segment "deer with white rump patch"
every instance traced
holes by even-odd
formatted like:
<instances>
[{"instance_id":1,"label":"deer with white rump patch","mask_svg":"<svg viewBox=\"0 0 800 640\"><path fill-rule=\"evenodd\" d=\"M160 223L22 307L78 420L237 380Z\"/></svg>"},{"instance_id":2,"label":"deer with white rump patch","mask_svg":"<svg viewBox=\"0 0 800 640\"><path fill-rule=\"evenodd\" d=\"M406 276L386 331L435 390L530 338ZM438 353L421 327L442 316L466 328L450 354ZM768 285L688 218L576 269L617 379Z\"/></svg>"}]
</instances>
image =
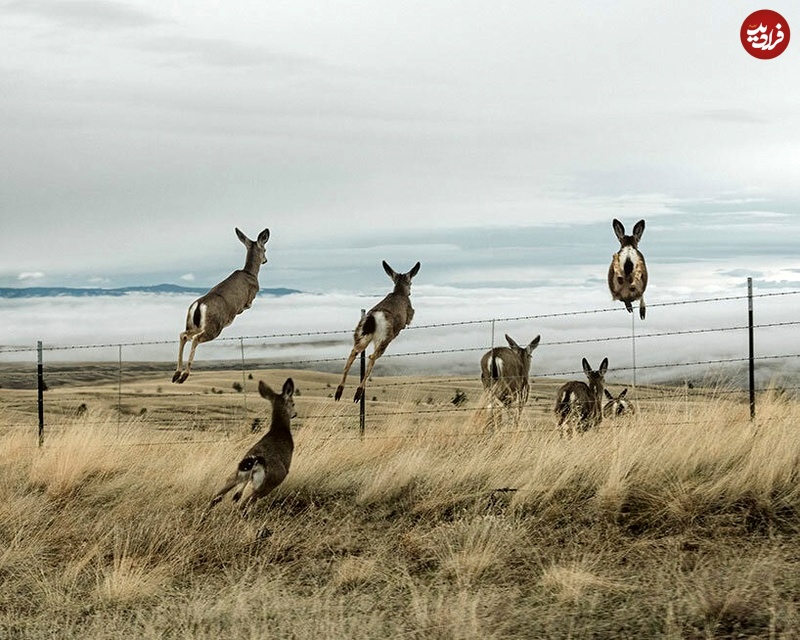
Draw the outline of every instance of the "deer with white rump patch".
<instances>
[{"instance_id":1,"label":"deer with white rump patch","mask_svg":"<svg viewBox=\"0 0 800 640\"><path fill-rule=\"evenodd\" d=\"M643 297L647 286L648 274L644 258L638 247L640 241L645 228L645 220L640 220L634 226L632 235L625 235L624 225L618 220L614 218L612 226L620 244L620 250L613 254L608 273L608 285L613 299L624 302L627 311L633 313L632 302L639 300L639 314L641 319L645 320L646 310L645 302Z\"/></svg>"},{"instance_id":2,"label":"deer with white rump patch","mask_svg":"<svg viewBox=\"0 0 800 640\"><path fill-rule=\"evenodd\" d=\"M188 378L197 346L201 343L208 342L218 337L222 330L233 322L236 316L250 307L259 289L258 275L261 265L267 262L265 245L270 235L269 229L264 229L259 235L256 241L251 240L236 227L235 233L247 250L245 264L243 268L234 272L189 306L186 319L186 329L180 335L178 360L176 370L171 381L175 383L182 383ZM186 344L190 339L192 343L187 365L183 368L183 353Z\"/></svg>"},{"instance_id":3,"label":"deer with white rump patch","mask_svg":"<svg viewBox=\"0 0 800 640\"><path fill-rule=\"evenodd\" d=\"M608 358L604 358L598 370L594 371L584 357L582 363L583 370L587 377L588 384L582 381L571 381L566 383L559 389L554 410L558 419L559 429L569 417L577 419L578 430L585 431L601 422L603 417L602 406L604 391L604 377L608 367Z\"/></svg>"},{"instance_id":4,"label":"deer with white rump patch","mask_svg":"<svg viewBox=\"0 0 800 640\"><path fill-rule=\"evenodd\" d=\"M410 303L411 280L418 272L421 266L418 261L408 273L397 273L384 260L382 264L385 271L394 283L394 290L365 314L354 329L354 346L345 365L341 382L335 393L335 400L339 400L342 395L349 370L358 355L364 351L371 342L374 346L365 373L354 395L354 401L359 401L365 390L366 382L370 375L376 360L382 355L388 346L406 326L410 324L414 316L414 310Z\"/></svg>"},{"instance_id":5,"label":"deer with white rump patch","mask_svg":"<svg viewBox=\"0 0 800 640\"><path fill-rule=\"evenodd\" d=\"M603 407L603 417L613 419L625 416L633 415L635 411L634 405L625 399L628 389L624 388L620 393L615 396L607 389L604 389L604 394L607 401Z\"/></svg>"},{"instance_id":6,"label":"deer with white rump patch","mask_svg":"<svg viewBox=\"0 0 800 640\"><path fill-rule=\"evenodd\" d=\"M516 407L515 422L519 422L524 406L528 400L529 390L529 374L532 352L538 345L540 341L540 336L536 336L527 346L521 347L506 333L505 338L508 343L509 347L495 347L483 355L480 362L482 383L485 391L489 393L506 408Z\"/></svg>"},{"instance_id":7,"label":"deer with white rump patch","mask_svg":"<svg viewBox=\"0 0 800 640\"><path fill-rule=\"evenodd\" d=\"M295 389L292 378L287 378L280 394L276 393L261 380L258 387L260 395L272 403L272 417L269 430L254 446L250 448L238 464L237 469L228 479L224 485L213 497L207 511L219 503L230 490L237 488L232 497L234 502L238 502L248 484L252 484L252 491L240 506L243 517L249 508L260 498L265 496L281 484L288 474L292 459L294 447L290 426L291 420L296 414L293 396Z\"/></svg>"}]
</instances>

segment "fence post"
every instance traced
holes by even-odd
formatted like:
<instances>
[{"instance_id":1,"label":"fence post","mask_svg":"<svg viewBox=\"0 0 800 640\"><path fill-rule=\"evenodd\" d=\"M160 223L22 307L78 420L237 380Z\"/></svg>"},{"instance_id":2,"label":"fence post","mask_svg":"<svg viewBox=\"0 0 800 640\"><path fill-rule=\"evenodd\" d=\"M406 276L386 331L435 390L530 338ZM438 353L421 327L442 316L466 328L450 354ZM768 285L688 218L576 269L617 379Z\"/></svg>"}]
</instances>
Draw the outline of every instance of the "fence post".
<instances>
[{"instance_id":1,"label":"fence post","mask_svg":"<svg viewBox=\"0 0 800 640\"><path fill-rule=\"evenodd\" d=\"M117 426L119 430L119 428L122 414L121 399L122 394L121 390L122 384L122 344L118 344L118 405Z\"/></svg>"},{"instance_id":2,"label":"fence post","mask_svg":"<svg viewBox=\"0 0 800 640\"><path fill-rule=\"evenodd\" d=\"M752 277L747 277L748 301L748 324L749 346L749 393L750 415L751 422L755 419L755 392L754 369L754 342L753 309L752 282Z\"/></svg>"},{"instance_id":3,"label":"fence post","mask_svg":"<svg viewBox=\"0 0 800 640\"><path fill-rule=\"evenodd\" d=\"M38 443L39 447L43 447L44 437L44 414L43 393L44 389L43 368L43 350L42 341L37 341L38 362L37 367L38 411Z\"/></svg>"},{"instance_id":4,"label":"fence post","mask_svg":"<svg viewBox=\"0 0 800 640\"><path fill-rule=\"evenodd\" d=\"M363 441L365 434L365 417L366 395L366 382L364 378L366 370L366 349L360 353L360 380L364 380L364 391L360 397L359 408L359 429L360 437ZM366 314L366 310L362 308L361 311L361 319L363 323Z\"/></svg>"},{"instance_id":5,"label":"fence post","mask_svg":"<svg viewBox=\"0 0 800 640\"><path fill-rule=\"evenodd\" d=\"M245 418L247 415L246 375L245 372L245 352L244 348L243 337L240 337L239 341L240 341L241 360L242 366L242 383L243 403Z\"/></svg>"}]
</instances>

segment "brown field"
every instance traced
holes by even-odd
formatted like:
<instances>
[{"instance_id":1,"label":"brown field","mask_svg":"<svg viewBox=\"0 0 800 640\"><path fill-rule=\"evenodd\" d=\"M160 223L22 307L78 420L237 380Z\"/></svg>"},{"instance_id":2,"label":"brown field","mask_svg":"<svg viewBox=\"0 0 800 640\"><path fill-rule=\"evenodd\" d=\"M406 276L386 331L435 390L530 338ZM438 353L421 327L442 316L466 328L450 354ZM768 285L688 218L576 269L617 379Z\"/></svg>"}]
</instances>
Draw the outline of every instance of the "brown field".
<instances>
[{"instance_id":1,"label":"brown field","mask_svg":"<svg viewBox=\"0 0 800 640\"><path fill-rule=\"evenodd\" d=\"M522 424L485 428L478 380L439 378L374 378L368 388L366 436L359 439L357 406L330 399L339 376L309 371L264 371L244 380L244 393L234 390L242 371L197 371L182 387L170 384L171 371L128 371L120 387L112 366L88 373L84 376L47 374L45 445L37 448L36 392L26 389L0 388L0 638L797 638L800 626L800 406L796 400L772 396L758 397L758 420L751 422L744 397L727 389L638 388L639 414L574 438L558 438L550 410L558 381L535 380ZM268 421L269 408L255 390L259 376L276 388L291 374L298 387L294 464L286 482L243 520L228 499L201 520L208 499L257 436L250 432L254 418ZM452 401L459 390L467 402L457 408Z\"/></svg>"}]
</instances>

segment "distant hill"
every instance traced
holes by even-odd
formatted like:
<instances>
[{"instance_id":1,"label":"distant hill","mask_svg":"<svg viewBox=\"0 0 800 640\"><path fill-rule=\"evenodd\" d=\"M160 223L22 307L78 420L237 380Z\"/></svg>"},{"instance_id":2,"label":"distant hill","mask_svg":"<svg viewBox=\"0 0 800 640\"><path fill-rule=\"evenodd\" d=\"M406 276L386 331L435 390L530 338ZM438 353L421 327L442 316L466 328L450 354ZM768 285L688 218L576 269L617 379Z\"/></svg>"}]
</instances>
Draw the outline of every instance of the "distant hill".
<instances>
[{"instance_id":1,"label":"distant hill","mask_svg":"<svg viewBox=\"0 0 800 640\"><path fill-rule=\"evenodd\" d=\"M118 297L133 293L173 294L180 295L202 295L211 288L187 287L171 284L160 284L149 286L134 286L118 288L86 288L52 287L0 288L0 298L12 299L23 298L68 297L99 297L103 296ZM282 296L300 292L302 291L286 288L261 288L259 294L266 295Z\"/></svg>"}]
</instances>

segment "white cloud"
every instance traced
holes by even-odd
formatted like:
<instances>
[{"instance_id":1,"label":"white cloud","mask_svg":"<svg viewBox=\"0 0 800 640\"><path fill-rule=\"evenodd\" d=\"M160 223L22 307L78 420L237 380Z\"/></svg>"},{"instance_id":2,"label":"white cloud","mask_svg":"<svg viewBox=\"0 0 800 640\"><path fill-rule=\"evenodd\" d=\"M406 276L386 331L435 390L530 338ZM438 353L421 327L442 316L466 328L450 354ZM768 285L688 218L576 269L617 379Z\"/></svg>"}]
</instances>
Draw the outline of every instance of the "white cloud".
<instances>
[{"instance_id":1,"label":"white cloud","mask_svg":"<svg viewBox=\"0 0 800 640\"><path fill-rule=\"evenodd\" d=\"M41 272L21 272L18 276L18 280L21 281L32 280L36 280L44 278L45 274Z\"/></svg>"},{"instance_id":2,"label":"white cloud","mask_svg":"<svg viewBox=\"0 0 800 640\"><path fill-rule=\"evenodd\" d=\"M196 278L194 274L192 273L187 273L181 276L180 275L180 280L182 280L188 282L194 282Z\"/></svg>"}]
</instances>

